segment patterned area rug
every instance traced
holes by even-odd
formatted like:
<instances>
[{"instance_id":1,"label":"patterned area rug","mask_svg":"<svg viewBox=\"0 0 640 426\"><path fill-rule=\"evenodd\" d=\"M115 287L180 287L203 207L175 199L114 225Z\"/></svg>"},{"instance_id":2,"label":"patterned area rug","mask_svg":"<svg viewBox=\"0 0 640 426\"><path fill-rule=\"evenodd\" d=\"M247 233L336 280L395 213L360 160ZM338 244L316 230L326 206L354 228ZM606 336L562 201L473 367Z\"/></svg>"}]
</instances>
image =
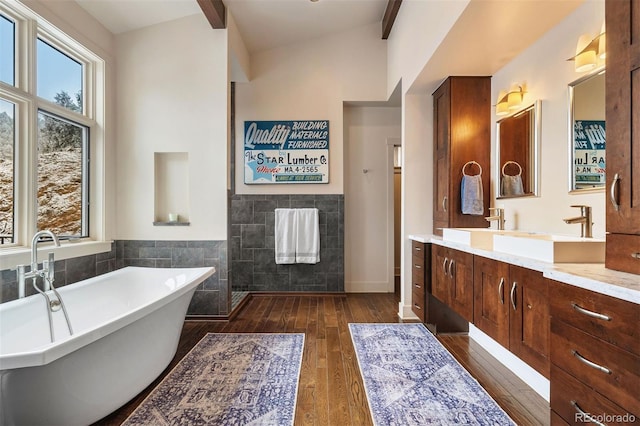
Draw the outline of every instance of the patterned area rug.
<instances>
[{"instance_id":1,"label":"patterned area rug","mask_svg":"<svg viewBox=\"0 0 640 426\"><path fill-rule=\"evenodd\" d=\"M515 425L506 414L478 383L422 324L349 324L373 419L375 425L451 425L455 424L470 425Z\"/></svg>"},{"instance_id":2,"label":"patterned area rug","mask_svg":"<svg viewBox=\"0 0 640 426\"><path fill-rule=\"evenodd\" d=\"M298 384L305 334L212 334L205 336L179 363L128 418L123 425L283 425L293 425Z\"/></svg>"}]
</instances>

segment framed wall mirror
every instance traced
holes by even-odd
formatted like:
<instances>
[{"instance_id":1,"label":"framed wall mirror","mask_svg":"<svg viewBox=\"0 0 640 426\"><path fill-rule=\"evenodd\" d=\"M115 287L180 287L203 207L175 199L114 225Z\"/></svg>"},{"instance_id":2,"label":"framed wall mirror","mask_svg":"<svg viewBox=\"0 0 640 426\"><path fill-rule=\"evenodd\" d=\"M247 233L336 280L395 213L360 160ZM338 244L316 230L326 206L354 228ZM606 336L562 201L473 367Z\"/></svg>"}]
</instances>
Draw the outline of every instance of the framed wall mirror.
<instances>
[{"instance_id":1,"label":"framed wall mirror","mask_svg":"<svg viewBox=\"0 0 640 426\"><path fill-rule=\"evenodd\" d=\"M604 190L605 184L606 159L605 152L606 143L605 102L605 69L600 69L569 84L569 172L569 192L580 192Z\"/></svg>"},{"instance_id":2,"label":"framed wall mirror","mask_svg":"<svg viewBox=\"0 0 640 426\"><path fill-rule=\"evenodd\" d=\"M496 190L497 198L508 198L532 196L538 196L539 180L540 125L541 119L541 103L539 99L527 107L497 122L496 143L497 162L496 173Z\"/></svg>"}]
</instances>

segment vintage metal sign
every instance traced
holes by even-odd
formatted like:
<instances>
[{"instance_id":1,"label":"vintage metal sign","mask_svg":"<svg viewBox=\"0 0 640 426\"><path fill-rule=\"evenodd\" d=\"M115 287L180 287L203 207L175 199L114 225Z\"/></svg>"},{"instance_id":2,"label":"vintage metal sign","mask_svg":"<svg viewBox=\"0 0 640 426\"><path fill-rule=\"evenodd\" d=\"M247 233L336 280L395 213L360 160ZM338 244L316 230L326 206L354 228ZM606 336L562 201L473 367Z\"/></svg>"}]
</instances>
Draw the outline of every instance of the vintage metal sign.
<instances>
[{"instance_id":1,"label":"vintage metal sign","mask_svg":"<svg viewBox=\"0 0 640 426\"><path fill-rule=\"evenodd\" d=\"M576 187L581 188L595 186L604 185L606 181L606 162L605 158L606 138L605 121L601 120L576 120L574 123L574 162Z\"/></svg>"},{"instance_id":2,"label":"vintage metal sign","mask_svg":"<svg viewBox=\"0 0 640 426\"><path fill-rule=\"evenodd\" d=\"M329 175L329 120L311 120L307 121L244 121L244 183L249 184L311 183L328 183Z\"/></svg>"}]
</instances>

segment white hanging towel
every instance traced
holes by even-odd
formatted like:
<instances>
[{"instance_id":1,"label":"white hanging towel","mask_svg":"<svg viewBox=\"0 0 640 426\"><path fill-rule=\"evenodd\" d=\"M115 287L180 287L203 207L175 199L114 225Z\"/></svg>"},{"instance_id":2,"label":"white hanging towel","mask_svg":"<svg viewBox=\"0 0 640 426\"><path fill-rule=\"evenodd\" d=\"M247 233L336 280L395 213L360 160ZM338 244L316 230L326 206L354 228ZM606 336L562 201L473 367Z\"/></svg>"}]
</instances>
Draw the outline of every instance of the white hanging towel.
<instances>
[{"instance_id":1,"label":"white hanging towel","mask_svg":"<svg viewBox=\"0 0 640 426\"><path fill-rule=\"evenodd\" d=\"M319 216L317 208L304 208L296 210L297 214L297 226L296 249L296 262L301 263L314 264L320 262L320 247L319 224Z\"/></svg>"},{"instance_id":2,"label":"white hanging towel","mask_svg":"<svg viewBox=\"0 0 640 426\"><path fill-rule=\"evenodd\" d=\"M297 216L296 209L285 209L279 208L275 210L275 258L276 264L292 264L296 262L296 248L297 226Z\"/></svg>"}]
</instances>

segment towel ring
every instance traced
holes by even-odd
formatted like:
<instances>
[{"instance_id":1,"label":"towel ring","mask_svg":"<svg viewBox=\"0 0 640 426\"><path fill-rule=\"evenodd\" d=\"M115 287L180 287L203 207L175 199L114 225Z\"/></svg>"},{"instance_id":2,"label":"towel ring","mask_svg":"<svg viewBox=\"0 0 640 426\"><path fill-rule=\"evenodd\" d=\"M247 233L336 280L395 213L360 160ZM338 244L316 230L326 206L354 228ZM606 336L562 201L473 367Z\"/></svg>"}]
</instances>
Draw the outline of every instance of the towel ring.
<instances>
[{"instance_id":1,"label":"towel ring","mask_svg":"<svg viewBox=\"0 0 640 426\"><path fill-rule=\"evenodd\" d=\"M519 173L516 175L508 175L511 176L521 176L522 172L522 167L515 161L511 161L511 160L505 162L502 168L502 174L503 176L507 176L505 173L505 169L507 165L511 164L515 164L519 169Z\"/></svg>"},{"instance_id":2,"label":"towel ring","mask_svg":"<svg viewBox=\"0 0 640 426\"><path fill-rule=\"evenodd\" d=\"M462 169L462 171L463 175L468 176L465 172L466 167L470 165L477 165L479 169L479 171L478 175L482 175L482 168L480 164L475 161L470 161L466 163L465 164Z\"/></svg>"}]
</instances>

